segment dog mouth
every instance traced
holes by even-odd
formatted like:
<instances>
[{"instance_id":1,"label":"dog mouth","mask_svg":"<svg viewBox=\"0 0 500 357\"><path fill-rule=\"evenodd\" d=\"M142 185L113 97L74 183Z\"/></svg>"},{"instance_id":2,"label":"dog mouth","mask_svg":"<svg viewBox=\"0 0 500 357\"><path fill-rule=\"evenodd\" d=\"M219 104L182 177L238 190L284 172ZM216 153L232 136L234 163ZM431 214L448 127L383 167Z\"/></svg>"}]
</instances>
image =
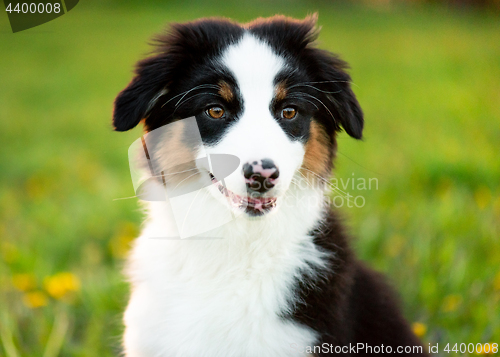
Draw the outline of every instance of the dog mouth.
<instances>
[{"instance_id":1,"label":"dog mouth","mask_svg":"<svg viewBox=\"0 0 500 357\"><path fill-rule=\"evenodd\" d=\"M235 193L227 189L220 181L216 179L214 175L210 173L210 176L213 184L215 184L219 191L225 196L232 207L238 209L245 210L245 212L251 216L261 216L267 213L276 207L277 197L253 197L248 195L242 196Z\"/></svg>"}]
</instances>

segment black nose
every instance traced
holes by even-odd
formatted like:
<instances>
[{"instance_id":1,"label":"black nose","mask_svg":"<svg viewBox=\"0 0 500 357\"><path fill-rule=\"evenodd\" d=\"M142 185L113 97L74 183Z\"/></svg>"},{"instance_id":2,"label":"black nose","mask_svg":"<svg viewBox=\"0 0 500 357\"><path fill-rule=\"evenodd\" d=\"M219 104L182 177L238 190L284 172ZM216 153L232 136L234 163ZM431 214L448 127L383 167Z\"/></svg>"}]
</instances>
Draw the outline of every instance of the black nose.
<instances>
[{"instance_id":1,"label":"black nose","mask_svg":"<svg viewBox=\"0 0 500 357\"><path fill-rule=\"evenodd\" d=\"M243 174L245 178L247 189L248 192L255 193L264 193L270 190L274 187L279 176L279 171L277 167L274 162L270 159L263 159L248 162L243 165Z\"/></svg>"}]
</instances>

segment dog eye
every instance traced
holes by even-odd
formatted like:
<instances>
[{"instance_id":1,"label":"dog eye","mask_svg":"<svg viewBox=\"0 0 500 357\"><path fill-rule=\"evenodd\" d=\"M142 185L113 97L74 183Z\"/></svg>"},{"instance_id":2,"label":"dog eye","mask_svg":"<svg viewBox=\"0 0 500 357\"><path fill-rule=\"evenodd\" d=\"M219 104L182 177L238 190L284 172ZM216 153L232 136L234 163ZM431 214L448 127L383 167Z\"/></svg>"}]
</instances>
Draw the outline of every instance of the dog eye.
<instances>
[{"instance_id":1,"label":"dog eye","mask_svg":"<svg viewBox=\"0 0 500 357\"><path fill-rule=\"evenodd\" d=\"M218 119L222 118L225 112L224 111L221 107L210 107L206 112L211 118Z\"/></svg>"},{"instance_id":2,"label":"dog eye","mask_svg":"<svg viewBox=\"0 0 500 357\"><path fill-rule=\"evenodd\" d=\"M281 113L282 118L287 119L293 119L297 114L297 110L293 108L287 107L288 108L284 108Z\"/></svg>"}]
</instances>

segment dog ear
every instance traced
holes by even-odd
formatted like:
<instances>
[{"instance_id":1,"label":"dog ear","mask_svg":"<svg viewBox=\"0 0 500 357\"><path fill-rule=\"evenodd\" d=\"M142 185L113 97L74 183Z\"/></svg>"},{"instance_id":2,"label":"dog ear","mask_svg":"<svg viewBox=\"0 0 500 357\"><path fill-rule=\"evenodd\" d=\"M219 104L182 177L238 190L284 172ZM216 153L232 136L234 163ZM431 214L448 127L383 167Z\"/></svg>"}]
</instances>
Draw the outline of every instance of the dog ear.
<instances>
[{"instance_id":1,"label":"dog ear","mask_svg":"<svg viewBox=\"0 0 500 357\"><path fill-rule=\"evenodd\" d=\"M344 130L352 137L357 139L361 139L364 125L364 115L357 99L349 84L345 84L343 89L340 93L336 100L337 111L339 114L339 119Z\"/></svg>"},{"instance_id":2,"label":"dog ear","mask_svg":"<svg viewBox=\"0 0 500 357\"><path fill-rule=\"evenodd\" d=\"M317 76L318 86L324 90L326 100L326 104L330 110L333 117L335 130L340 130L339 123L352 138L361 139L364 125L364 118L362 110L358 101L351 87L351 76L345 71L348 67L347 63L340 59L335 55L323 50L314 49L318 69Z\"/></svg>"},{"instance_id":3,"label":"dog ear","mask_svg":"<svg viewBox=\"0 0 500 357\"><path fill-rule=\"evenodd\" d=\"M147 116L147 112L152 108L160 96L166 93L166 88L168 77L168 73L166 73L168 66L165 65L166 58L162 56L158 55L146 59L139 62L136 67L135 76L126 88L119 93L114 102L113 124L116 131L126 131L135 127L143 118Z\"/></svg>"},{"instance_id":4,"label":"dog ear","mask_svg":"<svg viewBox=\"0 0 500 357\"><path fill-rule=\"evenodd\" d=\"M156 36L153 41L155 48L153 56L139 62L136 67L135 76L128 86L120 93L115 100L113 119L115 130L120 131L126 131L136 126L142 119L147 117L160 97L166 94L170 89L174 90L177 83L181 81L183 76L204 59L213 57L218 54L219 49L237 40L243 34L243 29L238 25L226 19L208 18L182 24L176 23L172 24L167 32Z\"/></svg>"},{"instance_id":5,"label":"dog ear","mask_svg":"<svg viewBox=\"0 0 500 357\"><path fill-rule=\"evenodd\" d=\"M318 49L313 45L318 36L319 32L317 25L318 15L314 13L303 20L297 20L279 15L273 17L269 19L257 19L248 25L253 34L269 43L277 52L284 56L290 53L294 54L308 71L314 83L310 83L317 91L314 96L320 98L330 119L325 123L331 135L343 128L351 136L357 139L361 139L364 121L362 110L351 88L351 79L346 70L348 68L347 63L341 60L336 56L326 51Z\"/></svg>"}]
</instances>

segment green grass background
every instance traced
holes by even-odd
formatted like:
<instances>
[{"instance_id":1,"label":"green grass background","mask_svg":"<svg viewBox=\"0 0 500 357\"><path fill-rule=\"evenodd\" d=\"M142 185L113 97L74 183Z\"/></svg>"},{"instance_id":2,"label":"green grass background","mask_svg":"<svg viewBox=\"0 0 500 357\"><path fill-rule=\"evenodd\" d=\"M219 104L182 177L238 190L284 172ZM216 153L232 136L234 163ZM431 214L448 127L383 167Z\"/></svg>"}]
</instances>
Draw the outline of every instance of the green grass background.
<instances>
[{"instance_id":1,"label":"green grass background","mask_svg":"<svg viewBox=\"0 0 500 357\"><path fill-rule=\"evenodd\" d=\"M127 133L113 133L110 121L114 96L130 81L133 64L148 52L147 41L169 21L184 21L206 16L228 16L240 21L281 13L300 18L313 11L319 11L320 46L338 53L351 64L354 89L366 114L365 140L358 142L344 134L340 135L336 178L377 178L379 189L365 190L346 188L351 195L364 197L367 203L361 208L342 208L360 256L379 270L387 274L400 293L408 320L425 325L424 343L440 343L441 351L445 344L500 342L500 17L488 13L452 11L441 7L403 6L377 8L331 4L327 2L279 1L259 1L251 2L112 2L82 1L69 14L41 26L12 35L6 15L0 15L0 249L0 356L112 356L120 353L121 315L127 300L128 289L121 274L124 247L137 232L141 219L136 199L113 200L134 195L127 162L127 148L140 134L139 128ZM35 276L37 290L44 291L43 278L68 270L81 280L81 288L69 301L49 298L46 306L33 309L23 304L23 293L13 286L12 277L23 272Z\"/></svg>"}]
</instances>

